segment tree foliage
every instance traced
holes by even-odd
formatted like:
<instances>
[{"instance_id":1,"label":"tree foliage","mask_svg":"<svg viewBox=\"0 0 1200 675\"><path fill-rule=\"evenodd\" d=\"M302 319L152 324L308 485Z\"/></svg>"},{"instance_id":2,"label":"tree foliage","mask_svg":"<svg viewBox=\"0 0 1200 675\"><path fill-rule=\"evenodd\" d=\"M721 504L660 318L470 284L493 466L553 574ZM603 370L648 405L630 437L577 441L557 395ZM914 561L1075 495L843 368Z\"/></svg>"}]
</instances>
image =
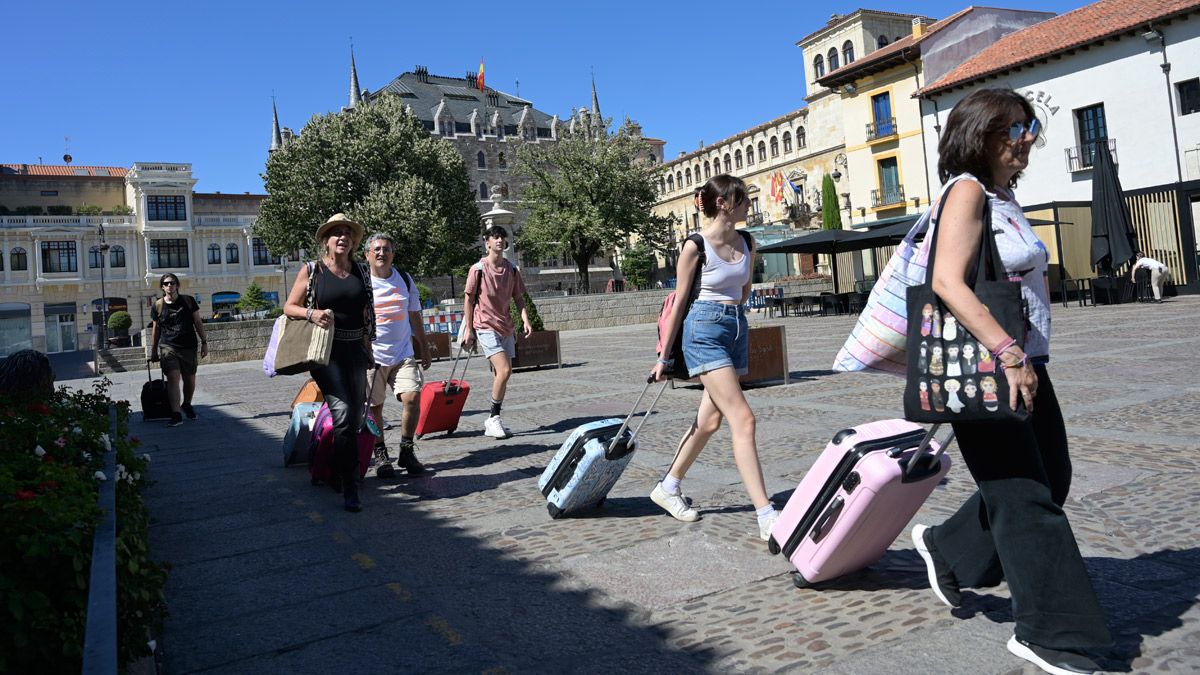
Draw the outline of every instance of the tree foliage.
<instances>
[{"instance_id":1,"label":"tree foliage","mask_svg":"<svg viewBox=\"0 0 1200 675\"><path fill-rule=\"evenodd\" d=\"M830 230L838 230L842 229L842 224L840 214L840 203L832 177L827 174L823 177L822 186L822 223L823 229Z\"/></svg>"},{"instance_id":2,"label":"tree foliage","mask_svg":"<svg viewBox=\"0 0 1200 675\"><path fill-rule=\"evenodd\" d=\"M243 312L253 312L270 308L272 305L271 301L266 298L263 290L255 282L251 282L235 305L237 309Z\"/></svg>"},{"instance_id":3,"label":"tree foliage","mask_svg":"<svg viewBox=\"0 0 1200 675\"><path fill-rule=\"evenodd\" d=\"M449 142L430 136L416 117L406 111L403 100L393 95L384 95L350 111L313 116L300 136L270 156L263 176L267 193L255 231L275 254L302 248L315 250L313 236L318 225L333 214L341 211L364 226L366 233L385 232L396 238L395 264L420 276L447 274L453 267L478 259L479 217L464 160Z\"/></svg>"},{"instance_id":4,"label":"tree foliage","mask_svg":"<svg viewBox=\"0 0 1200 675\"><path fill-rule=\"evenodd\" d=\"M621 262L621 270L628 284L636 288L644 288L649 285L657 260L655 254L650 248L639 241L623 251Z\"/></svg>"},{"instance_id":5,"label":"tree foliage","mask_svg":"<svg viewBox=\"0 0 1200 675\"><path fill-rule=\"evenodd\" d=\"M555 143L520 143L517 148L514 172L527 181L520 196L522 205L529 210L529 217L518 234L517 242L524 254L541 258L562 254L568 255L576 265L576 288L582 292L589 288L588 264L594 256L622 245L632 237L654 250L665 251L670 237L669 220L650 212L658 197L656 167L640 158L645 152L644 142L631 121L627 120L616 133L600 130L565 131Z\"/></svg>"}]
</instances>

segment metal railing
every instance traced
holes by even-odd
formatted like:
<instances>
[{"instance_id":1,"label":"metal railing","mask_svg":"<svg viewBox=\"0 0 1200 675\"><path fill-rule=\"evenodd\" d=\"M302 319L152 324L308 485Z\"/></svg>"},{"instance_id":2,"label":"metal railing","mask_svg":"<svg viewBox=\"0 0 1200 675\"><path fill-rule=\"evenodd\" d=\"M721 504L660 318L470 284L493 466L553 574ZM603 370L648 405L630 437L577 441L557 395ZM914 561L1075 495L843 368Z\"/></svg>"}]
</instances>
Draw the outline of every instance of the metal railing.
<instances>
[{"instance_id":1,"label":"metal railing","mask_svg":"<svg viewBox=\"0 0 1200 675\"><path fill-rule=\"evenodd\" d=\"M85 675L115 675L118 671L116 554L116 455L115 446L118 432L116 406L110 402L109 409L110 426L108 443L104 453L104 473L107 478L99 484L98 502L102 515L94 533L82 665L81 672Z\"/></svg>"},{"instance_id":2,"label":"metal railing","mask_svg":"<svg viewBox=\"0 0 1200 675\"><path fill-rule=\"evenodd\" d=\"M876 208L896 204L904 203L905 199L903 185L898 185L893 188L881 190L877 189L871 191L871 207Z\"/></svg>"},{"instance_id":3,"label":"metal railing","mask_svg":"<svg viewBox=\"0 0 1200 675\"><path fill-rule=\"evenodd\" d=\"M878 120L866 124L866 132L867 140L870 141L894 135L898 133L896 125L896 119L893 117L888 119Z\"/></svg>"},{"instance_id":4,"label":"metal railing","mask_svg":"<svg viewBox=\"0 0 1200 675\"><path fill-rule=\"evenodd\" d=\"M746 227L762 226L765 222L763 213L759 212L760 213L753 213L748 215L746 221Z\"/></svg>"},{"instance_id":5,"label":"metal railing","mask_svg":"<svg viewBox=\"0 0 1200 675\"><path fill-rule=\"evenodd\" d=\"M1114 164L1118 164L1116 139L1110 138L1081 144L1078 146L1065 148L1065 153L1069 172L1077 172L1091 169L1094 164L1096 155L1099 149L1099 143L1106 142L1113 159Z\"/></svg>"}]
</instances>

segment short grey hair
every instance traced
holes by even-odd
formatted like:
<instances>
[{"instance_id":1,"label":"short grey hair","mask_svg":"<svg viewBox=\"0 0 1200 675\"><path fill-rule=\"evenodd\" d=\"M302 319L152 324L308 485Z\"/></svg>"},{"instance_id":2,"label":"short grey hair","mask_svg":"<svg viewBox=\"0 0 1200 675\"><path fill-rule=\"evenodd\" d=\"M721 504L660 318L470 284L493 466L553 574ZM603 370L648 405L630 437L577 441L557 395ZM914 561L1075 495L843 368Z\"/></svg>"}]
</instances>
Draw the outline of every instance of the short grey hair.
<instances>
[{"instance_id":1,"label":"short grey hair","mask_svg":"<svg viewBox=\"0 0 1200 675\"><path fill-rule=\"evenodd\" d=\"M381 232L376 232L369 236L364 245L365 250L369 250L374 242L378 240L382 240L388 242L394 250L395 246L395 242L391 235Z\"/></svg>"}]
</instances>

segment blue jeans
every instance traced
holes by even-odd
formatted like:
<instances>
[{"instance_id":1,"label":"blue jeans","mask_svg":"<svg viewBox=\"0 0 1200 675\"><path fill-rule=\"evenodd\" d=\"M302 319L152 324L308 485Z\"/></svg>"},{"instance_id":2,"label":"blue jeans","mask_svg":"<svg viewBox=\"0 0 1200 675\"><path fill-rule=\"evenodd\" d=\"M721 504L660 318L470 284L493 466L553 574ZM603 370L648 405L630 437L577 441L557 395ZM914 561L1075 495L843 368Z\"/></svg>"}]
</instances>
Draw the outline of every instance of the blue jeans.
<instances>
[{"instance_id":1,"label":"blue jeans","mask_svg":"<svg viewBox=\"0 0 1200 675\"><path fill-rule=\"evenodd\" d=\"M733 367L740 376L748 371L748 323L743 306L707 301L695 301L684 321L683 332L683 356L688 367L688 376L693 377L725 367Z\"/></svg>"}]
</instances>

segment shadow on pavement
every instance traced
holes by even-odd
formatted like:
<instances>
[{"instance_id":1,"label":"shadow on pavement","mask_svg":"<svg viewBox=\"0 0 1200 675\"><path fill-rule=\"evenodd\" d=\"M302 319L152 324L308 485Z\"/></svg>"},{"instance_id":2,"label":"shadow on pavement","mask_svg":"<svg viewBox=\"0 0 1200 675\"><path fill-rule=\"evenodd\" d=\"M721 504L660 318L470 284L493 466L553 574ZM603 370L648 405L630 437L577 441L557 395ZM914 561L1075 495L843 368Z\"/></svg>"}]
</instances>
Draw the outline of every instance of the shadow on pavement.
<instances>
[{"instance_id":1,"label":"shadow on pavement","mask_svg":"<svg viewBox=\"0 0 1200 675\"><path fill-rule=\"evenodd\" d=\"M450 672L701 671L716 658L714 650L699 645L685 652L668 647L660 628L639 626L630 611L601 604L592 592L559 589L560 575L491 547L486 539L464 534L446 508L436 516L420 506L424 499L463 498L464 509L479 513L479 501L469 496L510 481L534 477L530 470L510 470L489 476L435 476L385 485L371 477L363 490L365 511L356 515L342 511L340 497L324 487L310 487L307 470L280 467L279 448L287 418L248 421L231 416L229 408L197 405L201 418L177 428L134 420L133 430L152 459L153 485L147 493L154 556L172 565L166 593L170 612L161 641L166 672L287 673L327 675L331 672ZM530 443L484 450L440 468L465 468L548 450ZM284 408L294 392L280 391L280 406Z\"/></svg>"}]
</instances>

